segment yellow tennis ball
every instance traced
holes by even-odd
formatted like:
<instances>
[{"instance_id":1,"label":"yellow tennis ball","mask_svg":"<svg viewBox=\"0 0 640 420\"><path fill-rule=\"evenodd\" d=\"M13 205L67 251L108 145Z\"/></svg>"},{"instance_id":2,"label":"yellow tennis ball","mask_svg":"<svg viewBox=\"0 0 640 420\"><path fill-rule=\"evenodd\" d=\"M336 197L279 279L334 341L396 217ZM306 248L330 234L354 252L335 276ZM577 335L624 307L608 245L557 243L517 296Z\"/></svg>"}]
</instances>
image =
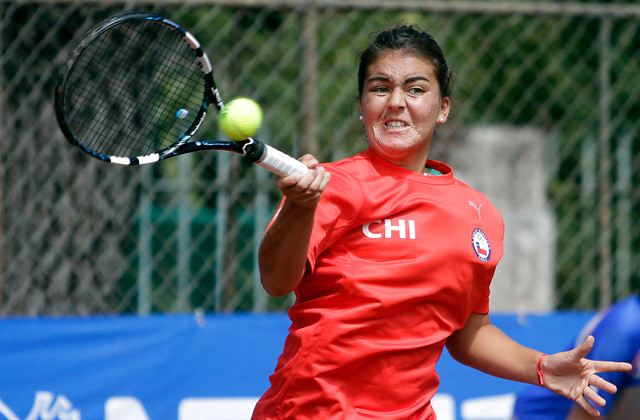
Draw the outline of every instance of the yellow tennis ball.
<instances>
[{"instance_id":1,"label":"yellow tennis ball","mask_svg":"<svg viewBox=\"0 0 640 420\"><path fill-rule=\"evenodd\" d=\"M238 98L233 100L224 106L220 113L219 118L220 127L225 134L232 140L243 140L255 135L262 123L263 115L261 108L256 102L248 98Z\"/></svg>"}]
</instances>

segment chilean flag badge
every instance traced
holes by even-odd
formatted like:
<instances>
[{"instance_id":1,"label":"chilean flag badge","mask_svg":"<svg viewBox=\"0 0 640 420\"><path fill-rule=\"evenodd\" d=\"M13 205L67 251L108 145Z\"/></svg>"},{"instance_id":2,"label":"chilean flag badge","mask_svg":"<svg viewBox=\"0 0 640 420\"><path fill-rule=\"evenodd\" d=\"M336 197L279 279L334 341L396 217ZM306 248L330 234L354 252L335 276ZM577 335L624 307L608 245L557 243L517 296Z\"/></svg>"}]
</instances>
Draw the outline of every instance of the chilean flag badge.
<instances>
[{"instance_id":1,"label":"chilean flag badge","mask_svg":"<svg viewBox=\"0 0 640 420\"><path fill-rule=\"evenodd\" d=\"M491 255L491 248L488 240L485 234L479 229L475 229L472 234L472 245L475 252L480 261L484 262L488 261Z\"/></svg>"}]
</instances>

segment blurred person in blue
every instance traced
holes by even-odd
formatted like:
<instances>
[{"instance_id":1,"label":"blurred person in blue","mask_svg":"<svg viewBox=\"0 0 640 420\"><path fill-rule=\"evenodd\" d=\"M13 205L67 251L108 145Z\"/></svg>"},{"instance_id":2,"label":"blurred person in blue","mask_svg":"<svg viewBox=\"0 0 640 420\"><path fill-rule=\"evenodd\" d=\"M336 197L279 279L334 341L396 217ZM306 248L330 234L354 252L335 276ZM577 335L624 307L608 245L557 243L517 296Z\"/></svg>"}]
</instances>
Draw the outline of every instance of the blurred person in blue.
<instances>
[{"instance_id":1,"label":"blurred person in blue","mask_svg":"<svg viewBox=\"0 0 640 420\"><path fill-rule=\"evenodd\" d=\"M611 420L640 420L640 294L634 294L597 313L583 328L573 342L581 344L588 335L595 336L595 343L589 356L596 359L624 361L632 364L633 368L631 372L606 372L601 374L602 378L617 386L618 392L614 394L596 391L606 401L606 405L600 409L600 419ZM530 386L517 397L514 409L514 420L583 420L597 418L590 415L577 404L552 392L546 388Z\"/></svg>"}]
</instances>

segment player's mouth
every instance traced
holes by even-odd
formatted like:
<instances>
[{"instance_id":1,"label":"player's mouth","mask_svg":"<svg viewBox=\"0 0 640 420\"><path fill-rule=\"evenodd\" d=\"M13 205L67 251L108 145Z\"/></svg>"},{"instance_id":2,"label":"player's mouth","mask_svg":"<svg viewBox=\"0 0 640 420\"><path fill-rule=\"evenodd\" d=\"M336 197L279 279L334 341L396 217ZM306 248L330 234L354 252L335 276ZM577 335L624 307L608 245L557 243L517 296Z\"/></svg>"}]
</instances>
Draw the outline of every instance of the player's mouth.
<instances>
[{"instance_id":1,"label":"player's mouth","mask_svg":"<svg viewBox=\"0 0 640 420\"><path fill-rule=\"evenodd\" d=\"M393 121L389 121L384 124L387 128L394 130L397 129L401 129L407 127L407 124L404 122L395 120Z\"/></svg>"}]
</instances>

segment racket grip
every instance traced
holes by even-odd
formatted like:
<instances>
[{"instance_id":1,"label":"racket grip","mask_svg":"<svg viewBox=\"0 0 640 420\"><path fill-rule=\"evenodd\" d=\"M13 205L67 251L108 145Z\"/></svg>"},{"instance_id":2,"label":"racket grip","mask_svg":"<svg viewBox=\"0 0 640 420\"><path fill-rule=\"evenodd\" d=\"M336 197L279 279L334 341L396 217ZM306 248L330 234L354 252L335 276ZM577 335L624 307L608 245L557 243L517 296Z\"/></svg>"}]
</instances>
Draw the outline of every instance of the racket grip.
<instances>
[{"instance_id":1,"label":"racket grip","mask_svg":"<svg viewBox=\"0 0 640 420\"><path fill-rule=\"evenodd\" d=\"M275 174L281 176L296 174L303 174L309 171L306 165L290 156L268 145L264 144L265 148L263 155L254 163L265 168Z\"/></svg>"}]
</instances>

